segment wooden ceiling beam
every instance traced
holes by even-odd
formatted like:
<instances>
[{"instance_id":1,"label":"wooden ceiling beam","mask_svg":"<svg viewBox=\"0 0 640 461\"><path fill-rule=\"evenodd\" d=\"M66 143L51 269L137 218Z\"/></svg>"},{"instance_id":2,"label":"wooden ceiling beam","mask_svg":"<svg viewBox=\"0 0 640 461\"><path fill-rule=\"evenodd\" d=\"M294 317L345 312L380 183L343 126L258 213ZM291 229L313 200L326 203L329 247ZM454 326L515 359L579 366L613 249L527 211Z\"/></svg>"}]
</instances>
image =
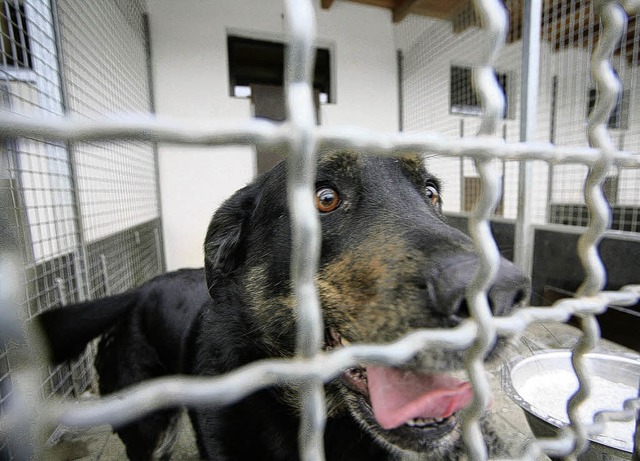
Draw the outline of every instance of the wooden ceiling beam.
<instances>
[{"instance_id":1,"label":"wooden ceiling beam","mask_svg":"<svg viewBox=\"0 0 640 461\"><path fill-rule=\"evenodd\" d=\"M321 0L321 5L322 9L326 9L326 10L330 9L332 5L334 2L334 0Z\"/></svg>"},{"instance_id":2,"label":"wooden ceiling beam","mask_svg":"<svg viewBox=\"0 0 640 461\"><path fill-rule=\"evenodd\" d=\"M394 23L399 23L409 14L412 7L418 0L400 0L392 10L393 20Z\"/></svg>"}]
</instances>

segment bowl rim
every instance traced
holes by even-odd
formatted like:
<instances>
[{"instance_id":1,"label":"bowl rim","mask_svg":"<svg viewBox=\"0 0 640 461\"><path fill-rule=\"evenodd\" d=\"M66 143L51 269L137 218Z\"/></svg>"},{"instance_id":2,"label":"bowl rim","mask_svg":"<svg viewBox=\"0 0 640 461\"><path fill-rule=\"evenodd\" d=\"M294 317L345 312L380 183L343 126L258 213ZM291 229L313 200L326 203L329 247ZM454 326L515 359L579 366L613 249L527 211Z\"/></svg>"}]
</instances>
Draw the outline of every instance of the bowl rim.
<instances>
[{"instance_id":1,"label":"bowl rim","mask_svg":"<svg viewBox=\"0 0 640 461\"><path fill-rule=\"evenodd\" d=\"M564 421L560 420L549 415L545 412L532 405L520 396L513 383L512 376L512 371L528 361L532 361L538 356L570 358L574 351L570 349L539 349L541 350L532 351L530 356L517 355L503 365L501 375L501 383L503 391L516 403L524 410L550 424L557 428L561 428L569 425ZM640 366L640 355L626 352L615 353L596 351L584 353L585 357L612 359L619 362L631 363ZM633 443L630 449L628 445L617 440L597 435L588 435L587 439L601 445L628 453L632 453L633 449Z\"/></svg>"}]
</instances>

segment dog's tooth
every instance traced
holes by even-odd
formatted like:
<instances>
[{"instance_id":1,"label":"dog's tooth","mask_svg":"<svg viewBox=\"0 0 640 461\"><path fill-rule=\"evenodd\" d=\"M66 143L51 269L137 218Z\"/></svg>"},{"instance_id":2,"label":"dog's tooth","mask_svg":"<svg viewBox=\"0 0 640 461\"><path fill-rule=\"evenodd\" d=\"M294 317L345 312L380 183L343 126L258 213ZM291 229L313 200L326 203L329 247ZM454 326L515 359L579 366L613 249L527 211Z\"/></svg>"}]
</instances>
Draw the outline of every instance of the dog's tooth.
<instances>
[{"instance_id":1,"label":"dog's tooth","mask_svg":"<svg viewBox=\"0 0 640 461\"><path fill-rule=\"evenodd\" d=\"M436 424L442 423L446 418L414 418L405 422L406 425L412 427L423 427L432 426Z\"/></svg>"},{"instance_id":2,"label":"dog's tooth","mask_svg":"<svg viewBox=\"0 0 640 461\"><path fill-rule=\"evenodd\" d=\"M345 347L350 346L351 343L343 337L340 337L340 341L341 345Z\"/></svg>"},{"instance_id":3,"label":"dog's tooth","mask_svg":"<svg viewBox=\"0 0 640 461\"><path fill-rule=\"evenodd\" d=\"M410 426L421 426L427 423L426 422L423 418L414 418L407 421L406 424Z\"/></svg>"}]
</instances>

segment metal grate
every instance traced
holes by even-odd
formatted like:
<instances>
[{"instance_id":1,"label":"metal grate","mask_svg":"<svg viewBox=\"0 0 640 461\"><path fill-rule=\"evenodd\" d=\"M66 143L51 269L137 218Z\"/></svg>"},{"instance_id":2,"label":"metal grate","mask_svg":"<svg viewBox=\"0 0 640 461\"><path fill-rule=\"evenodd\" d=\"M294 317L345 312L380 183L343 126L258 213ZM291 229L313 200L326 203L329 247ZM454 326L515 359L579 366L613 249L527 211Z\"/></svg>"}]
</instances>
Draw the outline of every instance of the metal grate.
<instances>
[{"instance_id":1,"label":"metal grate","mask_svg":"<svg viewBox=\"0 0 640 461\"><path fill-rule=\"evenodd\" d=\"M498 1L482 0L475 1L475 13L483 26L477 33L473 84L484 109L473 136L458 139L417 128L409 134L389 134L345 128L315 128L310 80L315 21L311 1L290 0L286 2L290 42L288 49L287 98L290 120L282 125L259 120L233 126L199 127L177 121L141 117L130 119L95 117L91 120L52 119L34 116L28 118L8 112L0 113L0 132L8 139L47 139L48 145L58 148L66 143L98 143L156 141L204 145L249 144L290 146L291 161L300 168L290 168L289 186L293 221L293 285L297 300L298 326L297 358L250 365L227 375L214 378L167 378L95 401L72 406L48 402L44 413L36 413L32 402L22 413L9 414L15 424L29 420L30 413L41 415L41 422L84 426L107 422L117 425L157 409L180 404L229 403L267 385L291 382L298 384L304 397L300 434L300 451L302 460L323 460L321 439L325 416L322 383L350 366L372 359L392 365L402 363L424 347L468 348L468 372L474 387L474 402L463 416L464 438L470 459L487 459L487 453L477 420L489 399L489 387L481 358L496 335L514 335L534 321L565 321L574 313L581 315L584 334L574 351L573 362L582 388L569 405L572 424L556 438L533 440L520 459L535 459L541 453L574 457L585 447L588 431L597 430L605 419L633 419L640 402L637 398L628 402L627 412L597 415L595 425L585 425L576 420L576 407L590 392L590 379L585 370L583 357L600 336L595 314L603 311L609 303L626 304L638 302L640 286L627 287L618 292L602 292L605 274L596 247L609 223L608 205L599 190L611 169L639 169L640 155L618 150L607 129L608 117L615 104L618 84L610 65L616 42L624 29L625 17L622 7L613 2L603 2L598 11L604 25L590 65L599 96L587 128L593 147L529 143L505 142L500 131L500 118L504 111L504 96L495 78L494 66L507 37L507 14ZM320 355L322 321L313 283L319 249L317 219L312 197L314 153L319 145L358 148L377 155L395 155L418 150L431 152L453 160L472 159L482 185L482 193L470 219L470 230L482 263L467 295L471 319L451 330L419 330L390 345L359 345ZM497 269L498 253L487 222L501 194L495 160L504 161L534 160L556 164L578 164L591 169L583 186L591 221L577 247L587 276L576 299L560 301L550 308L525 308L506 318L492 318L485 291ZM70 238L52 240L47 248L50 252L69 244ZM19 383L27 396L35 380L28 376ZM0 294L5 297L18 290L15 282ZM632 14L640 7L637 2L626 2ZM39 441L37 429L33 438L37 450Z\"/></svg>"},{"instance_id":2,"label":"metal grate","mask_svg":"<svg viewBox=\"0 0 640 461\"><path fill-rule=\"evenodd\" d=\"M477 101L468 80L459 76L460 70L475 62L475 41L480 33L478 16L468 7L450 21L413 17L396 27L396 40L403 53L404 128L408 131L433 130L459 137L474 136L479 123ZM535 139L565 146L588 146L589 142L585 128L586 120L596 101L595 83L589 71L589 57L602 35L595 1L550 0L542 2L541 13L540 62ZM588 214L581 187L589 169L584 165L558 165L552 166L536 161L532 166L535 195L530 206L533 224L555 224L587 226ZM637 13L630 15L624 35L614 51L612 62L614 69L622 84L622 91L608 120L612 141L619 150L638 152L640 127L637 115L640 104L638 97L638 80L640 69L640 18ZM507 109L497 133L509 141L522 140L517 129L522 117L519 110L521 64L525 54L522 38L522 18L523 0L507 0L504 5L509 11L509 31L505 46L496 61L496 69L508 100ZM605 187L613 215L611 229L632 232L639 232L640 172L636 167L612 167L607 176ZM468 212L466 204L477 202L479 195L473 185L479 178L471 160L463 161L440 157L432 160L433 167L442 172L448 199L445 203L445 212ZM504 208L499 215L512 219L517 218L519 177L517 165L513 162L504 168ZM450 67L452 75L445 75Z\"/></svg>"},{"instance_id":3,"label":"metal grate","mask_svg":"<svg viewBox=\"0 0 640 461\"><path fill-rule=\"evenodd\" d=\"M587 145L589 140L583 127L585 118L592 112L596 99L596 83L589 71L589 53L601 39L603 31L597 15L595 3L586 1L578 2L557 0L546 6L542 20L542 56L540 94L550 115L546 121L541 121L541 135L546 132L549 140L559 145ZM617 149L637 152L640 148L640 121L636 117L640 103L637 94L638 78L640 74L640 16L636 13L629 16L626 28L615 48L611 62L614 70L621 83L621 93L616 97L614 109L607 119L611 141ZM548 222L552 223L585 226L589 217L580 186L587 174L585 166L571 165L555 166L551 172L548 218ZM636 232L640 231L637 217L640 210L640 171L636 168L617 168L613 166L607 173L605 192L613 214L611 229Z\"/></svg>"},{"instance_id":4,"label":"metal grate","mask_svg":"<svg viewBox=\"0 0 640 461\"><path fill-rule=\"evenodd\" d=\"M155 147L151 142L125 140L73 142L27 136L15 138L2 137L2 192L6 195L1 215L16 232L15 248L19 253L21 281L17 308L23 322L43 311L66 304L126 290L162 272L164 267L160 234L160 219L157 188ZM84 2L82 9L72 0L0 0L0 104L4 112L26 117L69 117L79 121L118 116L123 113L147 113L151 111L145 18L141 2L116 0ZM5 412L10 399L19 400L23 389L37 402L42 398L78 395L90 385L93 376L91 347L78 361L50 368L42 364L42 385L35 388L22 382L24 358L2 345L0 351L0 413ZM11 458L7 445L0 441L0 448ZM0 337L7 338L3 327ZM4 258L4 240L0 257ZM38 364L42 357L32 358Z\"/></svg>"}]
</instances>

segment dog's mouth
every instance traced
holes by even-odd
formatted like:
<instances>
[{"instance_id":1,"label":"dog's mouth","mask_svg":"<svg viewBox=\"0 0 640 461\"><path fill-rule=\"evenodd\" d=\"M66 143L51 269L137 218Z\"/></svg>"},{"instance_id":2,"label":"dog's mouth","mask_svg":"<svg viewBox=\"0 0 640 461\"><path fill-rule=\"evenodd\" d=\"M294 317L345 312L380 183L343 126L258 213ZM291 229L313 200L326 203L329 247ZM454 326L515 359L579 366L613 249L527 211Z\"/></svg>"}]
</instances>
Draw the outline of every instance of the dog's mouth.
<instances>
[{"instance_id":1,"label":"dog's mouth","mask_svg":"<svg viewBox=\"0 0 640 461\"><path fill-rule=\"evenodd\" d=\"M447 432L457 424L457 412L470 404L473 399L473 390L470 383L445 373L425 373L389 367L369 365L351 368L342 373L341 377L344 384L351 390L361 395L380 427L387 430L403 428L417 430ZM333 329L328 329L325 345L326 351L346 346L350 343Z\"/></svg>"}]
</instances>

